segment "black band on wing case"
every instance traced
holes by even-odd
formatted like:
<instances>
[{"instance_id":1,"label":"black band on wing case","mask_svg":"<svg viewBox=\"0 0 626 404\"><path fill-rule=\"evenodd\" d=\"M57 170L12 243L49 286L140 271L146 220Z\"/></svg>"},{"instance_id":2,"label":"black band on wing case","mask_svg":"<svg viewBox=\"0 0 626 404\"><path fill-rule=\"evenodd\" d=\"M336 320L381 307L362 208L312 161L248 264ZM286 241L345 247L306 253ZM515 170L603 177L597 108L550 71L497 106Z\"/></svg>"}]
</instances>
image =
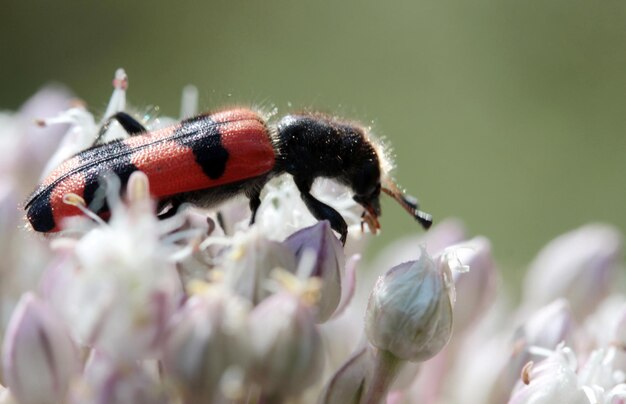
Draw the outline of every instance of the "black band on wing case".
<instances>
[{"instance_id":1,"label":"black band on wing case","mask_svg":"<svg viewBox=\"0 0 626 404\"><path fill-rule=\"evenodd\" d=\"M55 228L55 223L51 205L50 203L51 189L46 189L46 190L30 201L26 214L29 221L34 230L40 232L48 232Z\"/></svg>"},{"instance_id":2,"label":"black band on wing case","mask_svg":"<svg viewBox=\"0 0 626 404\"><path fill-rule=\"evenodd\" d=\"M109 144L109 148L106 150L95 148L79 154L82 163L87 163L99 158L99 153L115 154L119 156L114 159L104 161L99 166L95 166L89 169L84 173L85 177L85 185L83 197L87 205L96 213L100 213L108 211L108 206L104 194L96 196L99 189L103 188L102 176L111 173L115 175L119 178L122 189L124 189L132 172L139 170L131 161L132 154L130 147L121 141L115 141ZM91 205L95 201L97 205Z\"/></svg>"},{"instance_id":3,"label":"black band on wing case","mask_svg":"<svg viewBox=\"0 0 626 404\"><path fill-rule=\"evenodd\" d=\"M184 146L192 149L197 163L201 166L204 173L211 179L218 179L224 174L229 156L228 150L224 148L219 130L219 126L210 117L205 115L192 118L185 120L181 124L175 131L172 137L180 144Z\"/></svg>"}]
</instances>

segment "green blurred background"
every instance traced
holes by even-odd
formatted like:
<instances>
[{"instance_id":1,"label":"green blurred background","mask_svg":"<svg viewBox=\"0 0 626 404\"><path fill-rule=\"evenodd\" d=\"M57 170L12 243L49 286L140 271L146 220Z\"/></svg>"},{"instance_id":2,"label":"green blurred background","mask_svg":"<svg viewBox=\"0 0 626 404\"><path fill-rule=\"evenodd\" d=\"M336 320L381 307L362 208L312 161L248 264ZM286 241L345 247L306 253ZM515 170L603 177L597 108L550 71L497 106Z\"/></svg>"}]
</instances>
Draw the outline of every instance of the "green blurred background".
<instances>
[{"instance_id":1,"label":"green blurred background","mask_svg":"<svg viewBox=\"0 0 626 404\"><path fill-rule=\"evenodd\" d=\"M159 105L163 114L177 116L182 86L193 82L199 89L202 109L238 103L277 107L280 115L294 109L313 108L353 118L371 125L395 146L398 168L396 177L403 186L420 197L424 208L439 219L451 216L462 218L472 232L490 236L499 262L509 268L523 268L540 247L556 235L590 221L606 221L626 230L626 135L626 3L622 0L595 2L579 0L498 1L494 0L318 2L272 1L139 2L78 0L53 2L4 2L0 28L0 108L15 109L46 82L62 82L87 102L93 111L102 113L111 92L111 81L115 68L124 66L130 78L129 100L134 106ZM417 231L417 225L388 200L384 205L383 234L376 242L380 247L400 235Z\"/></svg>"}]
</instances>

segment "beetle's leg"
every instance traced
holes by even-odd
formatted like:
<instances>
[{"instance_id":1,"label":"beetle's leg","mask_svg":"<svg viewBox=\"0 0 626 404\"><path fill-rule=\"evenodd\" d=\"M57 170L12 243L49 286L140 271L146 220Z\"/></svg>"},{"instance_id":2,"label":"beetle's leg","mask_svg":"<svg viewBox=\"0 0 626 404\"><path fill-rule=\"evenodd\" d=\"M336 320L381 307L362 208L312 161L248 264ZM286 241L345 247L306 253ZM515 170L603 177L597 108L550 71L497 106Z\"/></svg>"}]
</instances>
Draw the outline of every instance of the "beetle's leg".
<instances>
[{"instance_id":1,"label":"beetle's leg","mask_svg":"<svg viewBox=\"0 0 626 404\"><path fill-rule=\"evenodd\" d=\"M128 134L132 136L147 132L147 129L139 122L127 113L123 112L118 112L106 119L104 123L101 127L93 145L97 145L100 144L104 135L108 130L113 122L117 121Z\"/></svg>"},{"instance_id":2,"label":"beetle's leg","mask_svg":"<svg viewBox=\"0 0 626 404\"><path fill-rule=\"evenodd\" d=\"M260 192L259 190L255 190L252 194L249 195L249 204L251 212L250 226L251 225L253 225L255 221L257 212L260 206L261 202L260 196Z\"/></svg>"},{"instance_id":3,"label":"beetle's leg","mask_svg":"<svg viewBox=\"0 0 626 404\"><path fill-rule=\"evenodd\" d=\"M173 216L177 213L178 209L182 204L181 200L175 199L169 199L171 200L166 200L159 203L158 211L159 209L159 211L163 209L168 203L172 206L166 211L157 215L157 216L159 220L163 220L169 218Z\"/></svg>"},{"instance_id":4,"label":"beetle's leg","mask_svg":"<svg viewBox=\"0 0 626 404\"><path fill-rule=\"evenodd\" d=\"M329 220L332 229L340 233L342 246L343 244L344 246L347 239L347 224L341 215L332 207L316 199L310 192L310 188L311 184L296 182L297 187L301 193L301 197L307 207L314 217L319 220Z\"/></svg>"}]
</instances>

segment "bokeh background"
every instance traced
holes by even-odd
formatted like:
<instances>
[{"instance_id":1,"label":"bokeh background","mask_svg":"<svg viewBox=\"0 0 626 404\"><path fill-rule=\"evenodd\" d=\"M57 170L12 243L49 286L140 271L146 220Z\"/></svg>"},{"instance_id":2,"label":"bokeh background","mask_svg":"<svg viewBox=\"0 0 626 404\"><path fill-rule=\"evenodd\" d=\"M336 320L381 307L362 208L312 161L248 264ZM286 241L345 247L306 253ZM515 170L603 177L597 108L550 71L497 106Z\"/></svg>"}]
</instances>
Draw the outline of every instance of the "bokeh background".
<instances>
[{"instance_id":1,"label":"bokeh background","mask_svg":"<svg viewBox=\"0 0 626 404\"><path fill-rule=\"evenodd\" d=\"M87 102L93 111L102 113L110 96L112 75L117 67L124 67L130 78L129 101L138 108L157 104L164 115L178 116L181 90L189 82L199 87L201 108L209 109L231 104L252 104L278 108L280 114L306 107L361 120L395 145L398 181L421 200L424 209L439 219L450 216L462 218L471 232L491 238L497 259L515 278L542 245L558 234L590 221L610 222L626 232L626 2L619 0L592 2L584 0L518 1L495 0L316 2L292 1L100 1L77 1L3 2L0 18L0 109L15 109L42 86L51 82L62 83ZM379 247L398 237L420 230L392 201L384 202L383 234L375 242Z\"/></svg>"}]
</instances>

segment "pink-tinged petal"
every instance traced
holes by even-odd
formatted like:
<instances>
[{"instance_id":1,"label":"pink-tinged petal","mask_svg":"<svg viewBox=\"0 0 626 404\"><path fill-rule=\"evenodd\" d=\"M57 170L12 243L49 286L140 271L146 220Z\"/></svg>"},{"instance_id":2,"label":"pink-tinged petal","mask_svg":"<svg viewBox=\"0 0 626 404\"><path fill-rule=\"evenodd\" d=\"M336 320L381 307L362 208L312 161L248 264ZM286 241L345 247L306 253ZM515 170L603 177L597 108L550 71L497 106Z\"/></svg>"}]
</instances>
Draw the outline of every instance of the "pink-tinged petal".
<instances>
[{"instance_id":1,"label":"pink-tinged petal","mask_svg":"<svg viewBox=\"0 0 626 404\"><path fill-rule=\"evenodd\" d=\"M164 385L159 382L141 363L117 363L107 356L92 349L86 363L82 378L77 382L73 384L67 402L73 404L125 404L129 403L138 404L164 404L173 402L168 395Z\"/></svg>"},{"instance_id":2,"label":"pink-tinged petal","mask_svg":"<svg viewBox=\"0 0 626 404\"><path fill-rule=\"evenodd\" d=\"M241 356L240 338L246 335L245 324L250 303L239 297L221 290L203 295L195 295L190 298L173 320L164 346L163 363L167 375L176 385L183 396L190 402L211 402L215 400L222 376L228 367L242 361Z\"/></svg>"},{"instance_id":3,"label":"pink-tinged petal","mask_svg":"<svg viewBox=\"0 0 626 404\"><path fill-rule=\"evenodd\" d=\"M75 268L70 264L72 259L69 251L65 251L52 259L53 261L44 271L39 281L38 291L40 296L52 305L56 309L60 311L63 309L63 303L68 291L71 286Z\"/></svg>"},{"instance_id":4,"label":"pink-tinged petal","mask_svg":"<svg viewBox=\"0 0 626 404\"><path fill-rule=\"evenodd\" d=\"M556 238L542 249L531 265L524 286L524 303L530 309L539 307L561 297L566 298L569 302L576 320L581 320L594 311L597 306L610 292L614 279L620 268L623 251L623 236L615 227L602 224L590 224Z\"/></svg>"},{"instance_id":5,"label":"pink-tinged petal","mask_svg":"<svg viewBox=\"0 0 626 404\"><path fill-rule=\"evenodd\" d=\"M63 162L72 156L84 150L92 145L96 138L98 129L96 126L93 115L82 106L76 106L63 112L57 116L43 121L45 128L52 128L61 127L65 128L67 124L71 124L64 133L54 152L49 155L41 174L42 179L45 177Z\"/></svg>"},{"instance_id":6,"label":"pink-tinged petal","mask_svg":"<svg viewBox=\"0 0 626 404\"><path fill-rule=\"evenodd\" d=\"M21 213L17 207L19 199L17 193L14 182L8 178L2 178L2 174L0 171L0 246L5 246L12 237L21 217Z\"/></svg>"},{"instance_id":7,"label":"pink-tinged petal","mask_svg":"<svg viewBox=\"0 0 626 404\"><path fill-rule=\"evenodd\" d=\"M73 274L62 303L62 311L77 341L84 345L92 347L120 360L129 361L150 358L160 349L165 325L178 307L182 296L182 287L176 267L168 255L175 248L161 239L160 228L161 222L155 217L149 197L149 185L142 174L132 175L127 195L128 205L123 204L120 200L113 181L109 182L107 195L112 216L108 224L97 227L86 233L77 243L73 251L73 260L68 264Z\"/></svg>"},{"instance_id":8,"label":"pink-tinged petal","mask_svg":"<svg viewBox=\"0 0 626 404\"><path fill-rule=\"evenodd\" d=\"M25 102L20 109L18 116L21 128L21 134L20 136L22 153L27 154L29 158L22 162L24 169L29 169L28 164L33 169L37 170L37 174L43 164L49 157L60 142L62 135L67 131L67 125L58 125L42 127L35 125L36 121L56 116L63 111L70 107L72 95L67 89L58 85L51 85L43 88Z\"/></svg>"},{"instance_id":9,"label":"pink-tinged petal","mask_svg":"<svg viewBox=\"0 0 626 404\"><path fill-rule=\"evenodd\" d=\"M62 401L71 378L75 375L78 369L78 360L76 348L55 312L48 307L46 303L40 300L33 293L26 293L18 304L11 318L5 338L3 348L3 368L7 384L14 396L22 403L54 403Z\"/></svg>"},{"instance_id":10,"label":"pink-tinged petal","mask_svg":"<svg viewBox=\"0 0 626 404\"><path fill-rule=\"evenodd\" d=\"M357 267L361 257L360 255L352 255L346 263L345 273L342 284L342 294L341 299L337 308L333 314L332 318L336 318L343 314L346 309L349 305L353 298L356 290L356 279Z\"/></svg>"},{"instance_id":11,"label":"pink-tinged petal","mask_svg":"<svg viewBox=\"0 0 626 404\"><path fill-rule=\"evenodd\" d=\"M363 390L366 378L373 365L373 361L370 355L369 349L365 347L360 349L356 352L341 366L327 383L320 397L320 402L324 404L332 404L355 403L360 402L364 392Z\"/></svg>"},{"instance_id":12,"label":"pink-tinged petal","mask_svg":"<svg viewBox=\"0 0 626 404\"><path fill-rule=\"evenodd\" d=\"M397 377L398 373L406 363L387 351L383 351L368 344L366 346L358 350L343 364L326 385L319 401L324 404L355 403L379 403L385 399L389 400L388 394L393 382ZM400 396L391 394L398 400Z\"/></svg>"},{"instance_id":13,"label":"pink-tinged petal","mask_svg":"<svg viewBox=\"0 0 626 404\"><path fill-rule=\"evenodd\" d=\"M255 228L246 233L239 233L231 250L225 254L225 260L223 264L225 271L225 283L238 294L256 305L270 294L267 286L270 273L277 267L295 273L296 263L296 258L293 252L286 246L281 243L269 240Z\"/></svg>"},{"instance_id":14,"label":"pink-tinged petal","mask_svg":"<svg viewBox=\"0 0 626 404\"><path fill-rule=\"evenodd\" d=\"M456 335L469 329L477 323L494 302L499 282L498 270L494 261L489 240L483 237L477 237L471 240L448 248L456 250L457 255L462 264L469 267L469 272L465 273L453 272L455 283L457 300L454 309L454 330Z\"/></svg>"},{"instance_id":15,"label":"pink-tinged petal","mask_svg":"<svg viewBox=\"0 0 626 404\"><path fill-rule=\"evenodd\" d=\"M560 299L538 310L521 326L516 330L509 348L507 363L500 370L495 390L500 398L507 396L518 382L523 368L530 361L541 362L544 356L538 356L533 353L538 348L553 350L564 341L568 343L572 341L575 327L570 308L566 300Z\"/></svg>"},{"instance_id":16,"label":"pink-tinged petal","mask_svg":"<svg viewBox=\"0 0 626 404\"><path fill-rule=\"evenodd\" d=\"M576 358L568 347L558 349L546 359L538 363L526 366L521 374L517 387L510 397L509 404L550 404L554 403L585 404L598 401L591 401L589 397L580 384L576 371Z\"/></svg>"},{"instance_id":17,"label":"pink-tinged petal","mask_svg":"<svg viewBox=\"0 0 626 404\"><path fill-rule=\"evenodd\" d=\"M8 389L0 385L0 404L17 404L17 402Z\"/></svg>"},{"instance_id":18,"label":"pink-tinged petal","mask_svg":"<svg viewBox=\"0 0 626 404\"><path fill-rule=\"evenodd\" d=\"M249 347L250 357L249 374L252 379L261 386L264 395L271 397L288 397L299 394L318 380L321 375L324 361L324 356L321 337L316 327L314 318L309 308L305 306L297 297L287 293L278 293L267 298L254 308L249 317Z\"/></svg>"},{"instance_id":19,"label":"pink-tinged petal","mask_svg":"<svg viewBox=\"0 0 626 404\"><path fill-rule=\"evenodd\" d=\"M321 295L317 307L317 322L323 322L328 320L338 307L342 293L342 280L344 271L345 257L341 243L334 234L328 221L321 221L314 225L303 229L291 235L284 243L296 256L299 261L308 250L314 254L315 260L310 273L310 277L318 277L322 280Z\"/></svg>"}]
</instances>

